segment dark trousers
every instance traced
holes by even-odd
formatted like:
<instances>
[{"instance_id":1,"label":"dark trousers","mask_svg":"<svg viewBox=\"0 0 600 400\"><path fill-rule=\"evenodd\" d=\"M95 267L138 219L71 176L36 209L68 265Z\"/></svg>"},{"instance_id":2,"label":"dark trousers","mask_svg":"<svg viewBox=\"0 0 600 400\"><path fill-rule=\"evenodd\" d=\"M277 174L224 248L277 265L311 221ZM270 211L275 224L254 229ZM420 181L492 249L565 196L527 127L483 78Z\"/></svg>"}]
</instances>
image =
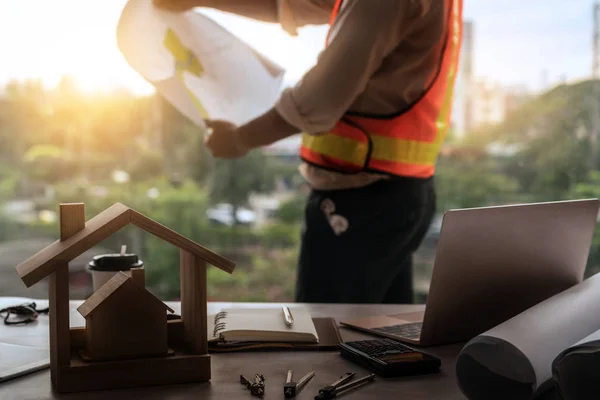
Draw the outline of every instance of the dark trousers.
<instances>
[{"instance_id":1,"label":"dark trousers","mask_svg":"<svg viewBox=\"0 0 600 400\"><path fill-rule=\"evenodd\" d=\"M436 203L433 179L407 179L403 180L382 180L361 188L328 191L314 190L309 195L305 211L305 223L303 228L296 287L296 302L316 303L413 303L412 257L422 241L431 223L435 211ZM334 227L340 227L337 235Z\"/></svg>"}]
</instances>

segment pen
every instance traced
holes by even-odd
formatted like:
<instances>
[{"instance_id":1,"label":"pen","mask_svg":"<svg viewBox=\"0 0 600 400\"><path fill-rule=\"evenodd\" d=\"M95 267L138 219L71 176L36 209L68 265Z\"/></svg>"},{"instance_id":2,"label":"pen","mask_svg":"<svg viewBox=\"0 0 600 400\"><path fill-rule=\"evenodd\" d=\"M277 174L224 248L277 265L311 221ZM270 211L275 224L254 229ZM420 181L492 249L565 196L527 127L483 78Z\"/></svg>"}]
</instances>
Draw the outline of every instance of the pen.
<instances>
[{"instance_id":1,"label":"pen","mask_svg":"<svg viewBox=\"0 0 600 400\"><path fill-rule=\"evenodd\" d=\"M292 314L289 308L285 306L282 307L284 320L285 324L289 327L292 327L294 322Z\"/></svg>"}]
</instances>

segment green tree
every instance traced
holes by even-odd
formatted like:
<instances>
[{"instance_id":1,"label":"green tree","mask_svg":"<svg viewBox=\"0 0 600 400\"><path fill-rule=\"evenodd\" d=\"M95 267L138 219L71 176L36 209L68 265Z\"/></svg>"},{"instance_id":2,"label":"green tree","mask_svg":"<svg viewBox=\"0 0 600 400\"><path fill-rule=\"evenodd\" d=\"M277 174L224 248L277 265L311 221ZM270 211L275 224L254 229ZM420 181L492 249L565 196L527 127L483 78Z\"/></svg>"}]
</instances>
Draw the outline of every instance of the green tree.
<instances>
[{"instance_id":1,"label":"green tree","mask_svg":"<svg viewBox=\"0 0 600 400\"><path fill-rule=\"evenodd\" d=\"M288 186L293 188L297 188L305 183L304 179L301 175L298 170L298 164L296 160L280 159L273 157L269 159L269 165L273 172L273 174L278 181L282 182Z\"/></svg>"},{"instance_id":2,"label":"green tree","mask_svg":"<svg viewBox=\"0 0 600 400\"><path fill-rule=\"evenodd\" d=\"M22 82L12 81L5 86L4 95L0 102L0 161L6 165L10 165L17 170L22 170L22 156L32 143L38 143L44 140L49 134L50 129L46 120L48 109L48 103L47 94L44 90L41 82L32 80Z\"/></svg>"},{"instance_id":3,"label":"green tree","mask_svg":"<svg viewBox=\"0 0 600 400\"><path fill-rule=\"evenodd\" d=\"M10 170L10 166L0 165L0 204L11 199L14 195L17 189L18 180L20 173L11 169Z\"/></svg>"},{"instance_id":4,"label":"green tree","mask_svg":"<svg viewBox=\"0 0 600 400\"><path fill-rule=\"evenodd\" d=\"M140 210L168 227L189 238L200 243L206 243L206 216L207 200L206 193L193 182L188 181L178 188L163 187L159 197L153 201L146 201ZM154 236L144 234L144 254L149 264L147 276L148 284L163 296L174 299L179 293L179 250L174 246Z\"/></svg>"},{"instance_id":5,"label":"green tree","mask_svg":"<svg viewBox=\"0 0 600 400\"><path fill-rule=\"evenodd\" d=\"M281 204L277 212L277 217L282 223L289 224L301 222L304 218L304 213L306 202L306 196L296 196L291 199Z\"/></svg>"},{"instance_id":6,"label":"green tree","mask_svg":"<svg viewBox=\"0 0 600 400\"><path fill-rule=\"evenodd\" d=\"M67 172L72 164L69 155L64 152L61 148L51 145L35 145L28 149L23 156L23 164L28 177L32 179L42 181L48 183L57 183L65 178L65 172Z\"/></svg>"},{"instance_id":7,"label":"green tree","mask_svg":"<svg viewBox=\"0 0 600 400\"><path fill-rule=\"evenodd\" d=\"M225 159L220 159L216 160L213 175L211 180L210 199L213 204L222 202L232 205L232 219L238 226L237 210L246 204L251 193L256 193L267 192L273 189L274 185L274 178L271 170L269 166L269 159L259 150L249 152L245 157L233 160Z\"/></svg>"},{"instance_id":8,"label":"green tree","mask_svg":"<svg viewBox=\"0 0 600 400\"><path fill-rule=\"evenodd\" d=\"M600 198L600 171L591 171L588 176L586 181L575 185L571 193L570 197L578 199L581 198ZM586 273L587 276L600 272L600 231L596 230L592 241Z\"/></svg>"},{"instance_id":9,"label":"green tree","mask_svg":"<svg viewBox=\"0 0 600 400\"><path fill-rule=\"evenodd\" d=\"M138 156L132 159L128 168L131 179L136 182L145 182L153 180L164 174L164 159L162 154L158 151L145 147L140 147L138 151Z\"/></svg>"},{"instance_id":10,"label":"green tree","mask_svg":"<svg viewBox=\"0 0 600 400\"><path fill-rule=\"evenodd\" d=\"M600 128L598 117L600 113L600 81L586 81L571 85L561 85L532 100L509 115L505 122L481 134L486 140L513 147L516 151L504 159L502 166L503 172L519 181L520 190L531 195L530 199L544 201L563 198L568 195L574 185L585 180L590 169L596 167L598 159L597 134L596 129Z\"/></svg>"},{"instance_id":11,"label":"green tree","mask_svg":"<svg viewBox=\"0 0 600 400\"><path fill-rule=\"evenodd\" d=\"M517 199L518 185L517 181L501 172L496 159L488 154L480 147L461 146L453 148L452 155L441 156L436 168L437 172L436 182L438 210L443 211L454 208L462 208L479 207L491 204L511 202Z\"/></svg>"}]
</instances>

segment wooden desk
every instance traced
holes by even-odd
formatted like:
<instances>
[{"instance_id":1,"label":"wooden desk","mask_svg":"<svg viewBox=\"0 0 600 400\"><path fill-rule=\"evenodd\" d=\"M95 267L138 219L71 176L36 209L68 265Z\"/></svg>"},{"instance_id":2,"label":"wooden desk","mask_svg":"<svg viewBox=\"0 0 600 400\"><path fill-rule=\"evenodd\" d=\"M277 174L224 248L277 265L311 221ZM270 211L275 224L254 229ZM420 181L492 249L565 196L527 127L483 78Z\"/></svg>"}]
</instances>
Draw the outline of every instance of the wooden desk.
<instances>
[{"instance_id":1,"label":"wooden desk","mask_svg":"<svg viewBox=\"0 0 600 400\"><path fill-rule=\"evenodd\" d=\"M315 369L315 376L295 398L299 400L314 398L320 388L335 381L346 372L356 372L358 377L365 375L369 371L342 358L338 352L274 352L211 354L212 382L197 384L175 385L97 392L90 392L60 395L51 391L49 370L41 371L0 384L0 400L49 399L145 399L181 400L188 399L250 400L255 398L239 382L240 373L251 377L256 373L262 373L266 379L266 392L264 399L283 399L283 386L287 370L292 369L298 378ZM455 359L461 348L461 344L426 349L443 360L442 372L438 375L404 378L376 378L375 382L342 395L340 399L409 399L413 400L428 399L465 399L457 386L455 376ZM338 321L347 317L366 316L378 313L396 313L422 310L421 305L362 305L310 304L312 316L333 317ZM209 314L223 307L254 307L274 304L256 303L209 303ZM343 328L339 328L345 341L364 339L370 336ZM81 302L71 302L71 326L81 326L85 323L75 309ZM36 332L42 341L46 316L37 323ZM10 327L12 334L18 329L22 329L23 335L32 335L33 327ZM7 327L0 325L0 342L7 334ZM179 304L169 302L170 306L179 313Z\"/></svg>"}]
</instances>

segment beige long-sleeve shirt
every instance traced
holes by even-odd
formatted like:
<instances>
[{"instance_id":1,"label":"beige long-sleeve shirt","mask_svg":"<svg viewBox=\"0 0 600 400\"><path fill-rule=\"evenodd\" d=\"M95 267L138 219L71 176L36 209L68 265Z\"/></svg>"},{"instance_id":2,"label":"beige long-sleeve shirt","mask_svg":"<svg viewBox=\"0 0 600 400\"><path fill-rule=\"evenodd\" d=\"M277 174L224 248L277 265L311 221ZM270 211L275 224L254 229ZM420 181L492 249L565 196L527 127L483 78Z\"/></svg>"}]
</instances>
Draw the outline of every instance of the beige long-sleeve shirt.
<instances>
[{"instance_id":1,"label":"beige long-sleeve shirt","mask_svg":"<svg viewBox=\"0 0 600 400\"><path fill-rule=\"evenodd\" d=\"M445 26L445 9L443 0L345 0L331 29L329 44L321 53L315 66L294 86L284 90L274 109L290 124L309 134L327 133L347 111L379 115L396 114L421 96L435 73L440 57L436 52L436 44L443 34ZM295 35L299 27L315 24L327 24L336 0L278 0L279 22L286 32ZM312 187L318 189L339 189L363 186L384 176L365 173L350 175L332 172L301 163L300 172Z\"/></svg>"}]
</instances>

